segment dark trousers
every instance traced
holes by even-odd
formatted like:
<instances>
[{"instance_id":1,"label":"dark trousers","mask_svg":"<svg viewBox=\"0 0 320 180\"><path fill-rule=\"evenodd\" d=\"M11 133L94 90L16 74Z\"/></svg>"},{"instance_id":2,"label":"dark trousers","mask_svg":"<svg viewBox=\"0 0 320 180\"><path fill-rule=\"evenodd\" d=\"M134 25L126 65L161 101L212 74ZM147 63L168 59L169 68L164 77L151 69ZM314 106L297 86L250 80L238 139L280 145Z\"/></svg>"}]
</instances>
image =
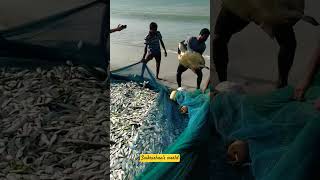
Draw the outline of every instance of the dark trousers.
<instances>
[{"instance_id":1,"label":"dark trousers","mask_svg":"<svg viewBox=\"0 0 320 180\"><path fill-rule=\"evenodd\" d=\"M222 8L218 16L216 23L214 32L215 34L212 45L213 58L216 69L218 76L220 82L227 80L227 66L229 61L228 52L228 44L233 34L238 33L247 26L250 22L246 21L224 8ZM278 56L278 68L279 72L278 87L282 87L287 85L288 78L289 72L293 63L296 47L296 41L295 34L293 28L293 24L283 24L275 27L274 28L275 37L280 47L280 50Z\"/></svg>"},{"instance_id":2,"label":"dark trousers","mask_svg":"<svg viewBox=\"0 0 320 180\"><path fill-rule=\"evenodd\" d=\"M182 73L186 71L189 68L184 67L183 65L179 64L177 71L176 80L177 78L178 87L181 87L181 79ZM197 89L200 89L200 87L202 79L203 74L202 73L202 69L197 69L194 71L197 75Z\"/></svg>"}]
</instances>

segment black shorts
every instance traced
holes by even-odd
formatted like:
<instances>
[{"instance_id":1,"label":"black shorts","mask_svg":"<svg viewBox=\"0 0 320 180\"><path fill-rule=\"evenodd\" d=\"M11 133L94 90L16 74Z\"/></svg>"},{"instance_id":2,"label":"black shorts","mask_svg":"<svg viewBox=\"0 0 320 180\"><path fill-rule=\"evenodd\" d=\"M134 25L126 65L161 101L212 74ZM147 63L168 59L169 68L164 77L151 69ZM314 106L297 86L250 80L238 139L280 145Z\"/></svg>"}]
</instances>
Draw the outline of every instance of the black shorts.
<instances>
[{"instance_id":1,"label":"black shorts","mask_svg":"<svg viewBox=\"0 0 320 180\"><path fill-rule=\"evenodd\" d=\"M146 62L147 62L153 59L154 57L156 61L158 63L162 62L161 61L161 52L157 53L148 52L147 56L146 57Z\"/></svg>"}]
</instances>

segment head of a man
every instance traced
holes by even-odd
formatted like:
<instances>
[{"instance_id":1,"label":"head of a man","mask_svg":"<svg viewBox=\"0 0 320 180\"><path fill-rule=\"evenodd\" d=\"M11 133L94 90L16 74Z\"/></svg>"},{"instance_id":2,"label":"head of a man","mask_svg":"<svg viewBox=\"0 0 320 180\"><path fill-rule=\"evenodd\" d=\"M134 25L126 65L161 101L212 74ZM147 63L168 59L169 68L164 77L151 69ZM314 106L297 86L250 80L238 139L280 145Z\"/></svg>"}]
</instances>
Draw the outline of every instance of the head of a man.
<instances>
[{"instance_id":1,"label":"head of a man","mask_svg":"<svg viewBox=\"0 0 320 180\"><path fill-rule=\"evenodd\" d=\"M204 28L200 31L198 39L199 42L205 42L208 38L210 36L210 32L209 29L205 28Z\"/></svg>"},{"instance_id":2,"label":"head of a man","mask_svg":"<svg viewBox=\"0 0 320 180\"><path fill-rule=\"evenodd\" d=\"M158 32L157 31L158 26L155 22L151 22L149 28L149 32L152 33Z\"/></svg>"}]
</instances>

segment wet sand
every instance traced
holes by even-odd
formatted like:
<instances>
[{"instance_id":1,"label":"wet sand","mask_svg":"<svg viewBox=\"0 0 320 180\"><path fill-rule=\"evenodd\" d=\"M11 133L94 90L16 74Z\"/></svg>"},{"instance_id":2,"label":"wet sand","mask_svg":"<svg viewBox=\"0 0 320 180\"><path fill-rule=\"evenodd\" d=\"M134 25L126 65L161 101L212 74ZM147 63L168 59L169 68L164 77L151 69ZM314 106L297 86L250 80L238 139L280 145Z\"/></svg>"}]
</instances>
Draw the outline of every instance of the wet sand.
<instances>
[{"instance_id":1,"label":"wet sand","mask_svg":"<svg viewBox=\"0 0 320 180\"><path fill-rule=\"evenodd\" d=\"M111 57L114 57L110 61L111 66L111 70L113 70L132 64L141 60L143 54L144 48L135 47L116 44L111 44L110 47ZM176 78L176 74L178 63L177 54L172 53L168 53L168 57L164 57L164 53L162 53L162 58L159 76L162 80L160 82L172 88L177 88ZM190 70L188 70L182 74L182 86L188 89L195 89L197 76ZM204 88L205 84L209 78L209 70L203 68L203 78L202 82L201 87ZM155 60L151 60L148 65L154 74L156 73ZM210 63L208 59L205 65L209 66ZM134 54L141 54L139 55L132 55Z\"/></svg>"},{"instance_id":2,"label":"wet sand","mask_svg":"<svg viewBox=\"0 0 320 180\"><path fill-rule=\"evenodd\" d=\"M248 93L253 94L261 94L275 89L276 82L278 78L278 55L279 47L277 41L273 40L255 24L251 23L242 31L234 35L229 44L229 55L228 80L238 82L244 85ZM320 29L305 22L299 21L294 28L296 34L297 46L294 62L290 73L289 80L289 85L295 85L302 79L306 72L312 54L320 37ZM111 59L111 68L114 69L133 63L141 59L143 48L131 48L121 45L111 44L111 52L113 59ZM163 83L173 88L177 88L176 79L176 71L178 64L177 55L170 53L167 58L163 58L160 73L160 77L164 79ZM184 87L194 88L196 85L196 75L189 70L183 74L182 81ZM320 22L320 17L316 7L320 7L320 2L306 2L306 14L313 16ZM211 13L211 29L213 34L215 22L220 9L220 4L216 1L212 4ZM203 70L204 74L202 84L203 88L209 76L209 70ZM211 77L214 81L214 84L218 84L216 72L212 69ZM130 51L141 51L141 56L137 57L132 57ZM155 72L155 62L151 61L148 66ZM119 58L115 55L121 53L126 55L127 59ZM206 61L208 66L210 61Z\"/></svg>"}]
</instances>

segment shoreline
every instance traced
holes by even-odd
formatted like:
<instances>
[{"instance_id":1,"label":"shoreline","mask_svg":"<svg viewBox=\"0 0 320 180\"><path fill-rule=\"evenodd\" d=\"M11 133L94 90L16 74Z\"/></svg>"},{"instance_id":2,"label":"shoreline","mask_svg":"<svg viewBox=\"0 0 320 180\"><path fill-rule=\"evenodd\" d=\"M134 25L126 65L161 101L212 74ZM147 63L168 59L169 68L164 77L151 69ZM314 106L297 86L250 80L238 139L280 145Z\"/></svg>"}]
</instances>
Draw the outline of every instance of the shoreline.
<instances>
[{"instance_id":1,"label":"shoreline","mask_svg":"<svg viewBox=\"0 0 320 180\"><path fill-rule=\"evenodd\" d=\"M110 65L110 71L138 62L141 58L143 54L143 48L138 48L130 46L125 46L117 44L111 44L110 47L111 56ZM179 61L176 54L168 52L168 56L164 58L164 53L162 53L162 59L161 61L159 77L164 80L160 82L169 87L174 89L178 88L176 81L176 73ZM196 82L197 76L190 70L188 70L182 74L182 86L188 89L192 89L196 87ZM205 88L204 87L206 83L209 78L210 74L209 70L203 69L203 80L202 78L201 88ZM155 75L156 73L155 59L149 61L148 66ZM210 62L209 60L206 60L206 65L209 66Z\"/></svg>"}]
</instances>

